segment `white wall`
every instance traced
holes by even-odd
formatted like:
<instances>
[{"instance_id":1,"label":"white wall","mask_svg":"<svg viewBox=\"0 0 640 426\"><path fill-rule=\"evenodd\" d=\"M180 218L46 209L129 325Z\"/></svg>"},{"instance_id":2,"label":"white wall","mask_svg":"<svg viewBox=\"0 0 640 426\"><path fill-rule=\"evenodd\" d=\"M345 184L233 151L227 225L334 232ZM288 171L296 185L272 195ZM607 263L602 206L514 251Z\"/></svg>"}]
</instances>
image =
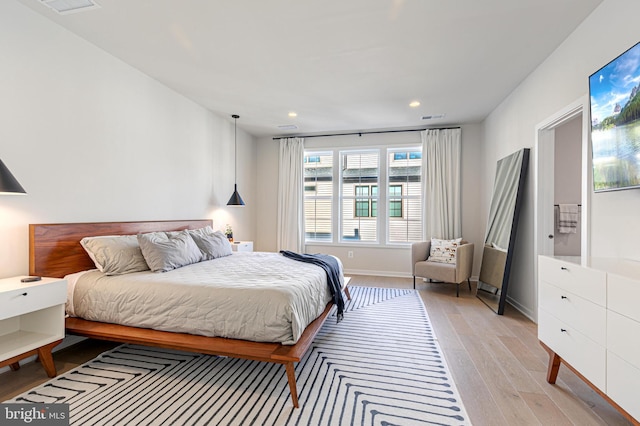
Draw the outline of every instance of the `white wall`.
<instances>
[{"instance_id":1,"label":"white wall","mask_svg":"<svg viewBox=\"0 0 640 426\"><path fill-rule=\"evenodd\" d=\"M28 223L39 223L213 218L219 228L230 222L238 239L252 239L255 232L254 140L241 130L238 134L238 188L249 207L242 209L225 207L233 188L233 125L231 117L219 117L21 5L11 1L1 1L0 9L0 157L27 191L26 196L0 196L0 278L28 273Z\"/></svg>"},{"instance_id":2,"label":"white wall","mask_svg":"<svg viewBox=\"0 0 640 426\"><path fill-rule=\"evenodd\" d=\"M343 262L346 272L387 276L411 276L410 257L410 248L406 246L401 248L371 247L354 244L319 244L306 246L306 251L312 253L322 252L338 256ZM462 230L464 238L475 243L476 248L481 247L484 236L486 217L478 214L478 205L481 199L481 192L477 178L481 173L481 165L478 160L481 156L481 127L477 125L464 125L462 129ZM276 249L277 194L272 189L277 188L278 176L278 155L279 143L269 138L258 140L256 154L258 158L257 185L259 215L257 219L257 250L272 251ZM348 136L317 138L306 138L305 149L331 148L357 146L376 146L388 144L408 145L421 143L419 132L404 132L402 133L372 134L359 136ZM478 275L481 250L477 249L475 255L474 274ZM354 258L347 257L348 251L354 251Z\"/></svg>"},{"instance_id":3,"label":"white wall","mask_svg":"<svg viewBox=\"0 0 640 426\"><path fill-rule=\"evenodd\" d=\"M487 117L484 124L485 162L489 164L518 149L525 147L534 147L536 125L588 93L588 76L640 40L640 27L637 20L640 15L640 3L636 0L605 0L567 39L563 44ZM637 224L637 213L640 209L640 191L632 190L592 194L590 243L592 256L619 256L640 260L640 228ZM533 174L531 166L520 225L509 290L509 298L524 311L532 316L536 309L535 300L536 286L533 280ZM493 176L485 173L484 180L492 180Z\"/></svg>"}]
</instances>

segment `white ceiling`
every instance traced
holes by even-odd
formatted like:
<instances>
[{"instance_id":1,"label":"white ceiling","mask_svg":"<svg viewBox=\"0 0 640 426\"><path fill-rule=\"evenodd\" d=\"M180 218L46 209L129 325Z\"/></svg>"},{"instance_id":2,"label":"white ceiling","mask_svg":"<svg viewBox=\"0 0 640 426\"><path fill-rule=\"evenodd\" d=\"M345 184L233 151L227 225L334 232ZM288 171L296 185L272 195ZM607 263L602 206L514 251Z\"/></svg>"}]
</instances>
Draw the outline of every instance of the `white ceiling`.
<instances>
[{"instance_id":1,"label":"white ceiling","mask_svg":"<svg viewBox=\"0 0 640 426\"><path fill-rule=\"evenodd\" d=\"M481 121L579 25L602 0L229 0L96 0L102 8L60 16L36 0L16 0L214 112L230 119L230 114L239 114L238 126L256 136L325 133L391 128L436 127ZM421 116L444 113L446 118L428 121L421 120ZM294 124L299 130L283 131L276 126ZM418 108L408 107L412 99L422 102ZM290 110L299 114L295 119L287 117Z\"/></svg>"}]
</instances>

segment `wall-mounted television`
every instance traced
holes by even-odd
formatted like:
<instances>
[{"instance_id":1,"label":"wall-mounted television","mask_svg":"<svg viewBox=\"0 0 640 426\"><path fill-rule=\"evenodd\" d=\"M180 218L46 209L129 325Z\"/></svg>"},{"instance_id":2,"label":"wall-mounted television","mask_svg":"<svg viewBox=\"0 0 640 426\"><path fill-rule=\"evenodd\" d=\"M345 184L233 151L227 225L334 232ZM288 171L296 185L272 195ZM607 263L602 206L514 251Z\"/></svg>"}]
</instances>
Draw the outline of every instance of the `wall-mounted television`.
<instances>
[{"instance_id":1,"label":"wall-mounted television","mask_svg":"<svg viewBox=\"0 0 640 426\"><path fill-rule=\"evenodd\" d=\"M632 188L640 188L640 41L589 77L593 177L594 191L607 191Z\"/></svg>"}]
</instances>

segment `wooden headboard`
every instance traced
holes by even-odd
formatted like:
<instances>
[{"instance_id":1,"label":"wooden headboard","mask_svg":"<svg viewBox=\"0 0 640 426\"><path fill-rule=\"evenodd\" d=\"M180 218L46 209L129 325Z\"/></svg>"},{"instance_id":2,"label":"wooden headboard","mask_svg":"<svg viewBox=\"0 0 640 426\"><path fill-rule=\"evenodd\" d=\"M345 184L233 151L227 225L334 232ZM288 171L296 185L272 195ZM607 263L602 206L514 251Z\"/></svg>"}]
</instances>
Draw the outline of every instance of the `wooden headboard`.
<instances>
[{"instance_id":1,"label":"wooden headboard","mask_svg":"<svg viewBox=\"0 0 640 426\"><path fill-rule=\"evenodd\" d=\"M29 224L29 274L34 275L61 278L68 274L96 268L94 264L80 244L82 238L90 236L119 235L134 235L140 233L163 231L172 231L188 229L194 229L213 225L211 220L206 219L202 220L160 221L117 222L50 224Z\"/></svg>"}]
</instances>

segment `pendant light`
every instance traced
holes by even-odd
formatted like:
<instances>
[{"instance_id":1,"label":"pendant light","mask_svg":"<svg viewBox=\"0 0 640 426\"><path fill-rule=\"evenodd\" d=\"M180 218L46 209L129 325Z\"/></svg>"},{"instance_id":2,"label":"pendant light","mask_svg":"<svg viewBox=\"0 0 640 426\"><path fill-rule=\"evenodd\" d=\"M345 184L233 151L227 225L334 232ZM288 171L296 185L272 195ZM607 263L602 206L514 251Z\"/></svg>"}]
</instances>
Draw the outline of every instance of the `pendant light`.
<instances>
[{"instance_id":1,"label":"pendant light","mask_svg":"<svg viewBox=\"0 0 640 426\"><path fill-rule=\"evenodd\" d=\"M231 116L234 120L234 191L227 204L231 206L244 206L245 204L237 190L237 120L239 117L239 115L235 114Z\"/></svg>"},{"instance_id":2,"label":"pendant light","mask_svg":"<svg viewBox=\"0 0 640 426\"><path fill-rule=\"evenodd\" d=\"M17 180L12 174L2 161L0 159L0 194L25 194L26 192Z\"/></svg>"}]
</instances>

